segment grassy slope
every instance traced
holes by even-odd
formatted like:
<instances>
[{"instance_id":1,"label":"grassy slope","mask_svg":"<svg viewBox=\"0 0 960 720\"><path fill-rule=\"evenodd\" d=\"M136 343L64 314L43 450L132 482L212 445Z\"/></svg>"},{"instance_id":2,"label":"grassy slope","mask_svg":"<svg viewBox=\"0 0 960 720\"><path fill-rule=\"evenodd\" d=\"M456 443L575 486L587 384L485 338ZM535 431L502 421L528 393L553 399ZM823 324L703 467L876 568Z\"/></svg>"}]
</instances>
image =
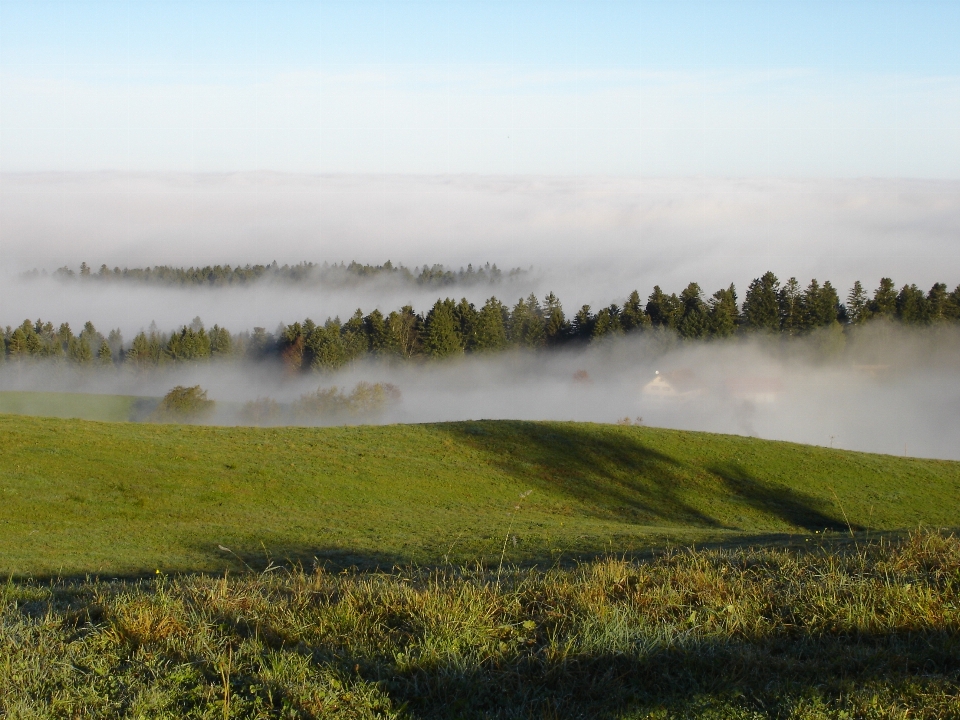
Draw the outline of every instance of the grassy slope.
<instances>
[{"instance_id":1,"label":"grassy slope","mask_svg":"<svg viewBox=\"0 0 960 720\"><path fill-rule=\"evenodd\" d=\"M219 544L260 565L267 556L308 560L317 557L360 563L485 559L496 562L508 527L519 542L507 545L507 561L603 551L630 552L671 539L686 541L844 529L843 511L856 528L882 529L955 525L960 507L960 463L872 455L731 436L590 424L493 421L426 425L271 429L143 425L0 416L0 572L123 573L162 570L213 570L237 563ZM520 493L534 491L514 513Z\"/></svg>"},{"instance_id":2,"label":"grassy slope","mask_svg":"<svg viewBox=\"0 0 960 720\"><path fill-rule=\"evenodd\" d=\"M135 396L117 395L103 395L84 393L34 392L0 391L0 413L67 418L74 418L112 422L122 422L130 419L138 400Z\"/></svg>"}]
</instances>

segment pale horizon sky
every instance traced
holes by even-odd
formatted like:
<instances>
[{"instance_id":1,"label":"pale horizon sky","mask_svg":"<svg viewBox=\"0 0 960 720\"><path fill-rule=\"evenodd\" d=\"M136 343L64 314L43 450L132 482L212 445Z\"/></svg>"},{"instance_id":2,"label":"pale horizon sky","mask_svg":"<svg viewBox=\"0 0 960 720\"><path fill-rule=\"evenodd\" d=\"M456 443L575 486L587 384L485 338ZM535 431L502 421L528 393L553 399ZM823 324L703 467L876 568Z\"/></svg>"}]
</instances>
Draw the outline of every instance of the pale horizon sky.
<instances>
[{"instance_id":1,"label":"pale horizon sky","mask_svg":"<svg viewBox=\"0 0 960 720\"><path fill-rule=\"evenodd\" d=\"M960 2L749 1L651 2L289 2L232 0L228 2L35 2L0 0L0 172L94 171L371 173L762 177L907 177L957 179L960 171Z\"/></svg>"}]
</instances>

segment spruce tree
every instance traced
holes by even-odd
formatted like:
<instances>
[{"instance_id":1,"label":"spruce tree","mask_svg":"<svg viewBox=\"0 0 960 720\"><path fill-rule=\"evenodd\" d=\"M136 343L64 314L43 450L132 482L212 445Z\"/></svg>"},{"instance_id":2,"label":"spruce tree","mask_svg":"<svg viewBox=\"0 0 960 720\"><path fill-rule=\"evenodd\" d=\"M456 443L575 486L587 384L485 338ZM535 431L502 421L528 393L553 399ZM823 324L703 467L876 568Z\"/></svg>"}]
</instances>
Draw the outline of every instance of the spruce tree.
<instances>
[{"instance_id":1,"label":"spruce tree","mask_svg":"<svg viewBox=\"0 0 960 720\"><path fill-rule=\"evenodd\" d=\"M370 344L371 352L378 356L386 355L390 350L391 345L385 318L379 310L375 309L368 315L364 319L365 326L367 335L370 339Z\"/></svg>"},{"instance_id":2,"label":"spruce tree","mask_svg":"<svg viewBox=\"0 0 960 720\"><path fill-rule=\"evenodd\" d=\"M924 293L914 284L902 286L896 298L896 318L906 324L925 324L928 313Z\"/></svg>"},{"instance_id":3,"label":"spruce tree","mask_svg":"<svg viewBox=\"0 0 960 720\"><path fill-rule=\"evenodd\" d=\"M675 328L682 314L682 308L680 300L675 294L667 295L663 293L659 286L655 286L647 302L645 310L653 326L668 328Z\"/></svg>"},{"instance_id":4,"label":"spruce tree","mask_svg":"<svg viewBox=\"0 0 960 720\"><path fill-rule=\"evenodd\" d=\"M475 346L478 351L494 351L502 349L507 343L505 316L508 312L505 306L495 297L490 297L478 314L476 329L476 335Z\"/></svg>"},{"instance_id":5,"label":"spruce tree","mask_svg":"<svg viewBox=\"0 0 960 720\"><path fill-rule=\"evenodd\" d=\"M466 298L462 298L455 308L454 314L458 332L460 338L465 351L472 351L476 348L478 312L473 304L469 302ZM472 264L468 269L472 273Z\"/></svg>"},{"instance_id":6,"label":"spruce tree","mask_svg":"<svg viewBox=\"0 0 960 720\"><path fill-rule=\"evenodd\" d=\"M584 304L575 316L572 325L572 335L581 340L587 340L593 336L594 325L595 319L591 312L591 306Z\"/></svg>"},{"instance_id":7,"label":"spruce tree","mask_svg":"<svg viewBox=\"0 0 960 720\"><path fill-rule=\"evenodd\" d=\"M886 317L891 318L896 314L896 308L897 292L891 278L882 278L880 284L868 306L870 316Z\"/></svg>"},{"instance_id":8,"label":"spruce tree","mask_svg":"<svg viewBox=\"0 0 960 720\"><path fill-rule=\"evenodd\" d=\"M628 332L645 328L650 326L650 318L645 312L638 291L634 290L630 295L624 305L620 316L620 320L623 330Z\"/></svg>"},{"instance_id":9,"label":"spruce tree","mask_svg":"<svg viewBox=\"0 0 960 720\"><path fill-rule=\"evenodd\" d=\"M708 327L707 308L702 298L702 291L697 283L691 283L681 292L680 299L682 313L677 325L677 330L682 337L689 338L699 338L704 336L707 332Z\"/></svg>"},{"instance_id":10,"label":"spruce tree","mask_svg":"<svg viewBox=\"0 0 960 720\"><path fill-rule=\"evenodd\" d=\"M748 288L743 306L743 325L751 330L774 332L780 330L779 285L779 281L773 273L768 271L762 276L753 280Z\"/></svg>"},{"instance_id":11,"label":"spruce tree","mask_svg":"<svg viewBox=\"0 0 960 720\"><path fill-rule=\"evenodd\" d=\"M566 339L569 333L569 325L566 320L560 301L552 291L545 297L544 304L544 318L546 342L550 345L559 345Z\"/></svg>"},{"instance_id":12,"label":"spruce tree","mask_svg":"<svg viewBox=\"0 0 960 720\"><path fill-rule=\"evenodd\" d=\"M443 300L438 300L428 314L425 320L425 329L424 346L427 353L434 358L443 358L462 353L463 349L462 343L457 330L457 324L455 316L455 304L450 298Z\"/></svg>"},{"instance_id":13,"label":"spruce tree","mask_svg":"<svg viewBox=\"0 0 960 720\"><path fill-rule=\"evenodd\" d=\"M927 314L927 322L934 323L942 321L945 317L945 311L948 297L947 290L947 286L943 283L935 283L931 288L926 298Z\"/></svg>"},{"instance_id":14,"label":"spruce tree","mask_svg":"<svg viewBox=\"0 0 960 720\"><path fill-rule=\"evenodd\" d=\"M850 323L856 325L860 325L866 322L869 316L868 301L868 297L861 282L857 280L848 294L846 307Z\"/></svg>"},{"instance_id":15,"label":"spruce tree","mask_svg":"<svg viewBox=\"0 0 960 720\"><path fill-rule=\"evenodd\" d=\"M110 347L105 339L101 344L98 353L98 362L104 366L112 365L113 361L112 354Z\"/></svg>"},{"instance_id":16,"label":"spruce tree","mask_svg":"<svg viewBox=\"0 0 960 720\"><path fill-rule=\"evenodd\" d=\"M739 314L735 287L732 283L727 289L722 289L715 292L708 302L708 334L714 337L728 337L735 333Z\"/></svg>"},{"instance_id":17,"label":"spruce tree","mask_svg":"<svg viewBox=\"0 0 960 720\"><path fill-rule=\"evenodd\" d=\"M781 288L779 292L780 324L781 330L790 335L799 334L803 329L804 324L803 315L803 305L802 294L799 283L795 277L791 277Z\"/></svg>"}]
</instances>

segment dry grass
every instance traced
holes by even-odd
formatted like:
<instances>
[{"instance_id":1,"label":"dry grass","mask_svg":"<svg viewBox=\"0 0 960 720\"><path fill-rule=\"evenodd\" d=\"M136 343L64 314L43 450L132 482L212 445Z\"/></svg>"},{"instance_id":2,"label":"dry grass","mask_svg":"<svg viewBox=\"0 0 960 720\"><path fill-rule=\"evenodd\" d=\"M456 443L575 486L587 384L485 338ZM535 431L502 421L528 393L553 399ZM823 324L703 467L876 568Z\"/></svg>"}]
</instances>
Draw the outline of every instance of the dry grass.
<instances>
[{"instance_id":1,"label":"dry grass","mask_svg":"<svg viewBox=\"0 0 960 720\"><path fill-rule=\"evenodd\" d=\"M901 544L877 543L836 552L826 548L672 552L645 563L608 559L565 570L505 569L500 576L488 569L396 570L390 574L286 570L240 576L160 576L150 581L10 583L3 589L0 634L0 713L7 717L617 717L939 718L960 716L960 539L940 533L916 532Z\"/></svg>"}]
</instances>

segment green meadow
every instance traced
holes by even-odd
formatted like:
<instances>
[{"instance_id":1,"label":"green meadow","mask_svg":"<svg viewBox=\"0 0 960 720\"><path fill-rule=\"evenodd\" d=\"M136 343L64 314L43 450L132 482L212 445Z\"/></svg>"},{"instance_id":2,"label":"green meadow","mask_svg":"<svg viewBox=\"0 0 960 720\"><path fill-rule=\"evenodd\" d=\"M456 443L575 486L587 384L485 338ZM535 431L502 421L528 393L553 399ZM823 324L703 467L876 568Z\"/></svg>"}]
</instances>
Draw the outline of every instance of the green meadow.
<instances>
[{"instance_id":1,"label":"green meadow","mask_svg":"<svg viewBox=\"0 0 960 720\"><path fill-rule=\"evenodd\" d=\"M121 422L135 419L141 407L155 404L155 400L124 395L107 395L80 393L0 391L0 413L63 418L71 418L112 422Z\"/></svg>"},{"instance_id":2,"label":"green meadow","mask_svg":"<svg viewBox=\"0 0 960 720\"><path fill-rule=\"evenodd\" d=\"M866 454L734 436L588 423L491 421L389 426L256 428L177 425L0 415L0 570L11 579L0 587L0 716L14 718L936 718L960 717L960 543L951 532L960 502L960 463ZM101 411L130 412L121 401L99 398Z\"/></svg>"},{"instance_id":3,"label":"green meadow","mask_svg":"<svg viewBox=\"0 0 960 720\"><path fill-rule=\"evenodd\" d=\"M634 556L668 545L770 543L806 544L812 539L956 525L960 503L960 463L866 454L735 436L586 423L490 421L390 426L253 428L120 423L0 415L0 571L17 576L119 575L185 571L217 572L292 562L387 569L395 565L482 564L553 564L607 554Z\"/></svg>"}]
</instances>

